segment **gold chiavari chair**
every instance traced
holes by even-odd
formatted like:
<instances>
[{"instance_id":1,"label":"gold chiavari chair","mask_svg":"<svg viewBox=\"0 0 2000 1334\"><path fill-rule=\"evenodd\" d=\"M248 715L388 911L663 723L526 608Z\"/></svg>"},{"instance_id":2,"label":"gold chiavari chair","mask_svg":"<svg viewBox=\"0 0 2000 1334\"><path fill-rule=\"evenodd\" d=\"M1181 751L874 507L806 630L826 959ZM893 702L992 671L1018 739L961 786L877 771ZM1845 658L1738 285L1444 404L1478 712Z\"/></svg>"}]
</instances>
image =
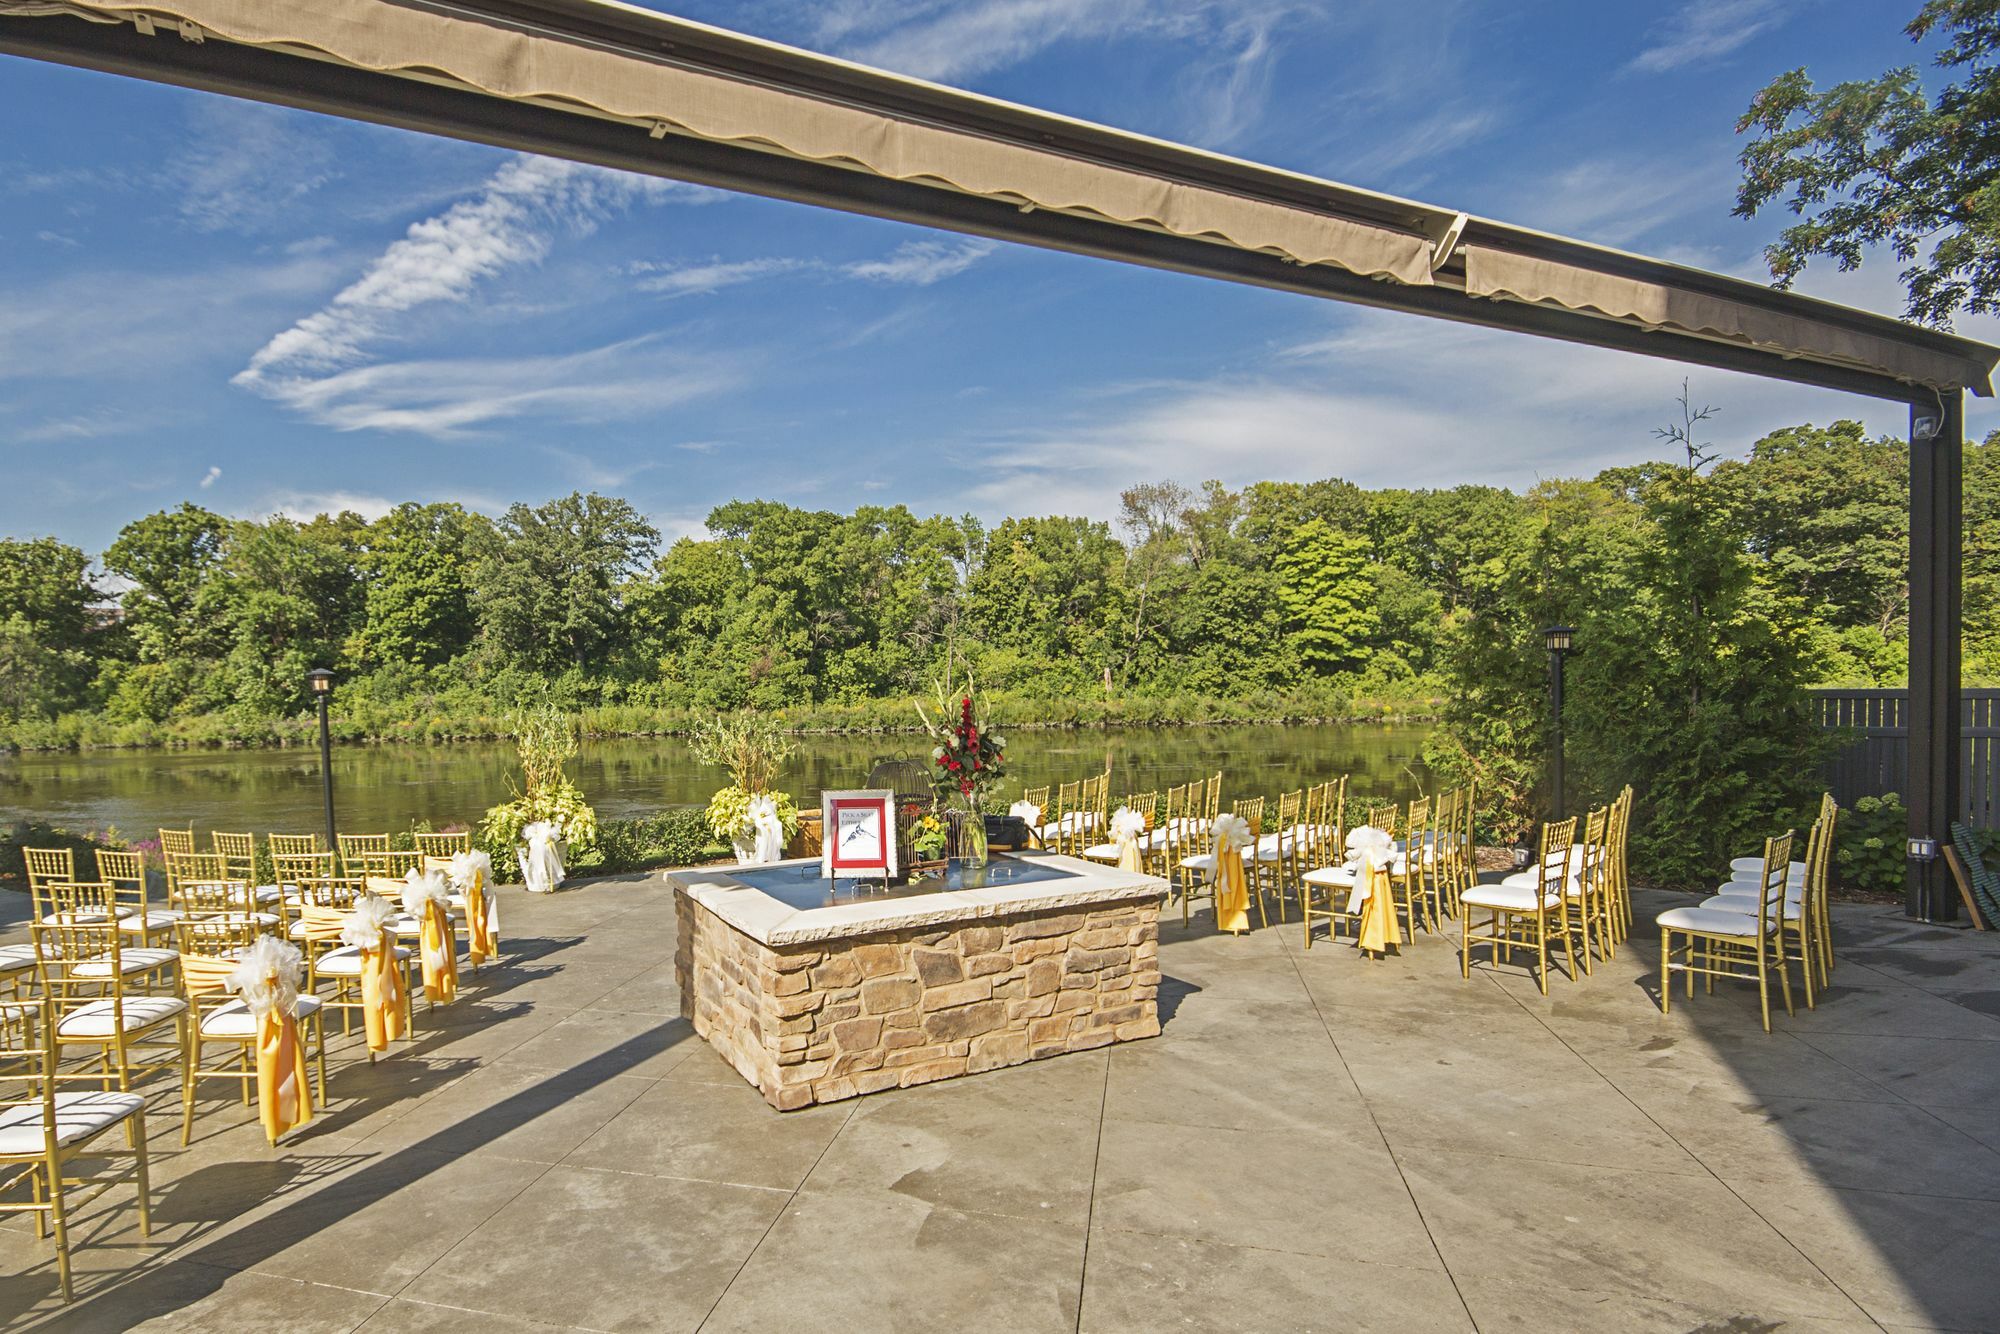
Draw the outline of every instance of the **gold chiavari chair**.
<instances>
[{"instance_id":1,"label":"gold chiavari chair","mask_svg":"<svg viewBox=\"0 0 2000 1334\"><path fill-rule=\"evenodd\" d=\"M255 834L214 832L211 836L212 851L223 858L225 877L251 883L257 880Z\"/></svg>"},{"instance_id":2,"label":"gold chiavari chair","mask_svg":"<svg viewBox=\"0 0 2000 1334\"><path fill-rule=\"evenodd\" d=\"M1786 956L1801 963L1805 999L1808 1009L1816 1008L1816 992L1828 983L1824 966L1823 934L1827 930L1825 897L1831 846L1828 821L1816 821L1809 833L1805 858L1804 883L1788 882L1779 933ZM1757 911L1758 887L1735 879L1714 896L1704 900L1700 906L1749 914Z\"/></svg>"},{"instance_id":3,"label":"gold chiavari chair","mask_svg":"<svg viewBox=\"0 0 2000 1334\"><path fill-rule=\"evenodd\" d=\"M60 1058L62 1046L77 1045L98 1048L101 1081L108 1090L115 1074L118 1090L128 1090L134 1070L142 1074L178 1065L187 1048L186 1005L180 996L129 992L127 983L136 975L176 972L174 952L124 948L121 933L109 921L71 922L56 920L33 925L41 984L55 1011L54 1041ZM163 1047L162 1035L171 1026L173 1059L134 1063L133 1051ZM170 961L163 965L143 955L166 953Z\"/></svg>"},{"instance_id":4,"label":"gold chiavari chair","mask_svg":"<svg viewBox=\"0 0 2000 1334\"><path fill-rule=\"evenodd\" d=\"M228 989L225 972L265 931L254 915L238 913L185 921L177 927L183 993L191 1011L187 1075L183 1083L183 1147L190 1143L198 1080L219 1078L239 1082L245 1106L251 1103L256 1079L255 1048L258 1038L258 1020L247 1004ZM316 1079L321 1105L326 1102L324 1033L320 1022L318 997L301 993L297 999L296 1021L309 1052L316 1054ZM210 1067L203 1063L205 1045L225 1044L236 1049L230 1065Z\"/></svg>"},{"instance_id":5,"label":"gold chiavari chair","mask_svg":"<svg viewBox=\"0 0 2000 1334\"><path fill-rule=\"evenodd\" d=\"M1548 990L1549 946L1552 938L1563 945L1568 954L1568 977L1577 978L1574 938L1568 926L1566 890L1570 850L1575 841L1577 820L1574 816L1565 821L1545 823L1541 832L1539 856L1534 868L1492 885L1477 885L1462 895L1461 943L1462 977L1469 978L1471 950L1475 944L1489 944L1495 964L1511 958L1512 950L1534 948L1537 957L1536 978L1544 996ZM1488 914L1485 932L1474 921L1475 909Z\"/></svg>"},{"instance_id":6,"label":"gold chiavari chair","mask_svg":"<svg viewBox=\"0 0 2000 1334\"><path fill-rule=\"evenodd\" d=\"M1203 813L1211 825L1220 813L1221 796L1223 775L1219 769L1207 782L1204 794Z\"/></svg>"},{"instance_id":7,"label":"gold chiavari chair","mask_svg":"<svg viewBox=\"0 0 2000 1334\"><path fill-rule=\"evenodd\" d=\"M289 899L296 901L298 888L305 884L326 882L335 878L335 854L330 852L311 851L295 853L273 853L273 867L276 878Z\"/></svg>"},{"instance_id":8,"label":"gold chiavari chair","mask_svg":"<svg viewBox=\"0 0 2000 1334\"><path fill-rule=\"evenodd\" d=\"M193 828L191 824L184 829L176 829L160 828L159 834L163 856L178 855L191 855L197 852Z\"/></svg>"},{"instance_id":9,"label":"gold chiavari chair","mask_svg":"<svg viewBox=\"0 0 2000 1334\"><path fill-rule=\"evenodd\" d=\"M31 897L31 909L36 920L45 915L43 886L55 882L72 883L76 881L74 850L69 848L47 849L23 848L26 875Z\"/></svg>"},{"instance_id":10,"label":"gold chiavari chair","mask_svg":"<svg viewBox=\"0 0 2000 1334\"><path fill-rule=\"evenodd\" d=\"M52 923L69 923L113 926L121 937L134 934L118 916L115 892L110 885L100 882L52 883L45 886L49 912L45 920ZM171 984L173 951L147 945L142 939L139 944L125 943L120 955L121 976L133 987L158 990Z\"/></svg>"},{"instance_id":11,"label":"gold chiavari chair","mask_svg":"<svg viewBox=\"0 0 2000 1334\"><path fill-rule=\"evenodd\" d=\"M1685 974L1688 997L1692 1000L1695 974L1704 975L1706 991L1712 992L1715 977L1757 980L1764 1032L1771 1032L1769 976L1775 966L1787 1015L1794 1014L1782 930L1793 833L1766 840L1756 911L1748 914L1728 909L1689 907L1669 909L1655 918L1661 933L1661 1012L1670 1012L1672 974L1677 970ZM1673 936L1685 937L1680 963L1674 961Z\"/></svg>"},{"instance_id":12,"label":"gold chiavari chair","mask_svg":"<svg viewBox=\"0 0 2000 1334\"><path fill-rule=\"evenodd\" d=\"M208 873L214 867L204 866L202 874L182 874L176 906L183 920L229 914L246 913L256 917L265 930L276 931L282 922L282 895L267 895L245 881Z\"/></svg>"},{"instance_id":13,"label":"gold chiavari chair","mask_svg":"<svg viewBox=\"0 0 2000 1334\"><path fill-rule=\"evenodd\" d=\"M1435 859L1432 850L1435 834L1431 798L1419 797L1409 803L1404 824L1404 854L1402 858L1402 874L1396 878L1409 928L1408 938L1415 938L1420 912L1425 931L1435 934L1442 911L1441 896L1436 890Z\"/></svg>"},{"instance_id":14,"label":"gold chiavari chair","mask_svg":"<svg viewBox=\"0 0 2000 1334\"><path fill-rule=\"evenodd\" d=\"M367 874L360 867L359 858L366 853L386 852L390 850L390 836L386 834L349 834L341 833L336 835L343 874L352 877Z\"/></svg>"},{"instance_id":15,"label":"gold chiavari chair","mask_svg":"<svg viewBox=\"0 0 2000 1334\"><path fill-rule=\"evenodd\" d=\"M360 892L348 885L313 886L301 906L302 950L307 966L307 980L300 996L314 995L323 1010L338 1010L342 1016L342 1034L350 1033L353 1017L364 1008L361 984L362 953L357 947L345 945L340 938ZM392 946L398 966L406 973L403 994L405 1032L409 1041L415 1041L413 989L409 975L415 951L400 944ZM319 988L322 981L332 983L333 995L321 996Z\"/></svg>"},{"instance_id":16,"label":"gold chiavari chair","mask_svg":"<svg viewBox=\"0 0 2000 1334\"><path fill-rule=\"evenodd\" d=\"M1245 820L1250 829L1251 845L1242 855L1249 889L1258 906L1260 920L1266 928L1269 924L1269 914L1265 902L1265 889L1264 878L1258 874L1254 851L1265 833L1266 823L1265 819L1266 797L1232 800L1231 813ZM1281 897L1279 901L1280 920L1283 920L1284 905ZM1208 854L1211 874L1213 874L1213 850Z\"/></svg>"},{"instance_id":17,"label":"gold chiavari chair","mask_svg":"<svg viewBox=\"0 0 2000 1334\"><path fill-rule=\"evenodd\" d=\"M1050 816L1050 789L1046 786L1023 789L1020 800L1032 804L1038 812L1037 819L1030 824L1030 832L1038 846L1048 848L1048 839L1044 832L1044 827Z\"/></svg>"},{"instance_id":18,"label":"gold chiavari chair","mask_svg":"<svg viewBox=\"0 0 2000 1334\"><path fill-rule=\"evenodd\" d=\"M30 986L36 981L37 961L34 946L30 943L0 945L0 983L14 999L23 999L26 993L23 986Z\"/></svg>"},{"instance_id":19,"label":"gold chiavari chair","mask_svg":"<svg viewBox=\"0 0 2000 1334\"><path fill-rule=\"evenodd\" d=\"M1612 828L1609 841L1611 878L1610 882L1615 905L1619 941L1629 940L1633 918L1627 853L1634 789L1627 784L1614 804Z\"/></svg>"},{"instance_id":20,"label":"gold chiavari chair","mask_svg":"<svg viewBox=\"0 0 2000 1334\"><path fill-rule=\"evenodd\" d=\"M471 852L471 831L452 832L418 832L412 835L416 851L423 856L448 860L454 853Z\"/></svg>"},{"instance_id":21,"label":"gold chiavari chair","mask_svg":"<svg viewBox=\"0 0 2000 1334\"><path fill-rule=\"evenodd\" d=\"M1283 900L1303 823L1303 814L1307 791L1301 789L1279 794L1275 806L1269 808L1260 835L1242 857L1250 893L1261 901L1268 894L1278 899L1283 920Z\"/></svg>"},{"instance_id":22,"label":"gold chiavari chair","mask_svg":"<svg viewBox=\"0 0 2000 1334\"><path fill-rule=\"evenodd\" d=\"M409 871L422 864L423 854L413 850L383 850L360 853L350 867L349 876L359 875L364 881L371 879L403 880Z\"/></svg>"},{"instance_id":23,"label":"gold chiavari chair","mask_svg":"<svg viewBox=\"0 0 2000 1334\"><path fill-rule=\"evenodd\" d=\"M274 860L278 857L308 855L326 851L319 834L287 834L274 832L266 835L266 844Z\"/></svg>"},{"instance_id":24,"label":"gold chiavari chair","mask_svg":"<svg viewBox=\"0 0 2000 1334\"><path fill-rule=\"evenodd\" d=\"M1073 830L1082 797L1083 782L1077 782L1058 784L1054 813L1051 823L1044 825L1045 843L1064 853L1071 851Z\"/></svg>"},{"instance_id":25,"label":"gold chiavari chair","mask_svg":"<svg viewBox=\"0 0 2000 1334\"><path fill-rule=\"evenodd\" d=\"M73 1300L69 1235L70 1187L88 1182L95 1187L75 1204L88 1203L128 1175L135 1182L140 1235L150 1237L149 1187L144 1097L127 1092L58 1090L61 1080L94 1077L62 1070L58 1061L57 1007L48 996L29 1002L0 1002L0 1213L32 1212L37 1241L53 1234L60 1289L64 1302ZM73 1164L77 1159L114 1160L131 1158L130 1173L81 1178ZM99 1137L122 1125L125 1148L99 1143ZM25 1198L13 1189L26 1180Z\"/></svg>"},{"instance_id":26,"label":"gold chiavari chair","mask_svg":"<svg viewBox=\"0 0 2000 1334\"><path fill-rule=\"evenodd\" d=\"M1589 811L1585 816L1583 844L1572 855L1573 874L1566 892L1575 915L1573 924L1580 934L1584 950L1585 973L1590 974L1593 947L1599 957L1609 960L1615 953L1614 907L1609 885L1610 837L1613 806L1603 806Z\"/></svg>"},{"instance_id":27,"label":"gold chiavari chair","mask_svg":"<svg viewBox=\"0 0 2000 1334\"><path fill-rule=\"evenodd\" d=\"M147 876L143 854L137 852L99 849L96 856L100 881L109 887L121 929L138 938L141 944L149 945L161 940L171 940L174 925L179 915L170 909L150 907Z\"/></svg>"}]
</instances>

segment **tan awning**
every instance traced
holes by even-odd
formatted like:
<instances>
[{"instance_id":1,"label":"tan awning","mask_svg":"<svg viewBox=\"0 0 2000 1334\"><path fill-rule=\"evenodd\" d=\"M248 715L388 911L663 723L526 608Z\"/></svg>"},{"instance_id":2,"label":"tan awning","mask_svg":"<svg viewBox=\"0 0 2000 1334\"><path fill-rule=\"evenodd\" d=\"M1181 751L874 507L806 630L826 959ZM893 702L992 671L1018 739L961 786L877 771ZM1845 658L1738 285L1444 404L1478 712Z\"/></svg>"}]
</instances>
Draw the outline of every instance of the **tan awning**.
<instances>
[{"instance_id":1,"label":"tan awning","mask_svg":"<svg viewBox=\"0 0 2000 1334\"><path fill-rule=\"evenodd\" d=\"M0 13L70 13L89 18L150 22L165 40L173 33L295 52L367 70L441 80L499 97L563 106L629 121L642 133L650 127L859 169L904 181L932 181L967 193L1142 226L1409 284L1431 284L1433 242L1418 235L1114 167L643 58L633 53L373 0L0 0Z\"/></svg>"},{"instance_id":2,"label":"tan awning","mask_svg":"<svg viewBox=\"0 0 2000 1334\"><path fill-rule=\"evenodd\" d=\"M1941 390L1965 387L1988 394L1989 364L1719 297L1477 245L1463 247L1467 294L1478 297L1504 298L1592 313L1642 325L1751 345L1778 353L1886 373L1900 380Z\"/></svg>"}]
</instances>

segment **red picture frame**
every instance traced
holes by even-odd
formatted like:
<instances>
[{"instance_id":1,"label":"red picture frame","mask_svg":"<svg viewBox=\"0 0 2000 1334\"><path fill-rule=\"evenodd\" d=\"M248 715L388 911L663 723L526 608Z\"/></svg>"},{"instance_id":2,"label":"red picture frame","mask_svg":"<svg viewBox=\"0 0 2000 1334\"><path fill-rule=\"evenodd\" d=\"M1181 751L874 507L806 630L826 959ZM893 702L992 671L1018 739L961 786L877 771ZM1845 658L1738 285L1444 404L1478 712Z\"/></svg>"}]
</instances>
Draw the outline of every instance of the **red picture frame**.
<instances>
[{"instance_id":1,"label":"red picture frame","mask_svg":"<svg viewBox=\"0 0 2000 1334\"><path fill-rule=\"evenodd\" d=\"M895 794L889 790L853 790L822 792L822 874L828 879L891 879L897 874L897 831Z\"/></svg>"}]
</instances>

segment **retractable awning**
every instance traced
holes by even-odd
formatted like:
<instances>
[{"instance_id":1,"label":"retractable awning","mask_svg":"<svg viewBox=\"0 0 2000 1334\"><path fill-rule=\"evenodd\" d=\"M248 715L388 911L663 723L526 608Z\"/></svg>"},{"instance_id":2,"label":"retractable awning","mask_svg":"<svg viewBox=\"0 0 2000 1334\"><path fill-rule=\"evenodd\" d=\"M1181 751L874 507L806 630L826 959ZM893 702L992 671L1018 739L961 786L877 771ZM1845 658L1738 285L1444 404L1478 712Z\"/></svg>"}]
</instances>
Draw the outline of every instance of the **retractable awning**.
<instances>
[{"instance_id":1,"label":"retractable awning","mask_svg":"<svg viewBox=\"0 0 2000 1334\"><path fill-rule=\"evenodd\" d=\"M1905 399L1963 389L1986 395L2000 349L1744 282L1045 113L602 0L0 0L0 49L775 195L1221 277Z\"/></svg>"}]
</instances>

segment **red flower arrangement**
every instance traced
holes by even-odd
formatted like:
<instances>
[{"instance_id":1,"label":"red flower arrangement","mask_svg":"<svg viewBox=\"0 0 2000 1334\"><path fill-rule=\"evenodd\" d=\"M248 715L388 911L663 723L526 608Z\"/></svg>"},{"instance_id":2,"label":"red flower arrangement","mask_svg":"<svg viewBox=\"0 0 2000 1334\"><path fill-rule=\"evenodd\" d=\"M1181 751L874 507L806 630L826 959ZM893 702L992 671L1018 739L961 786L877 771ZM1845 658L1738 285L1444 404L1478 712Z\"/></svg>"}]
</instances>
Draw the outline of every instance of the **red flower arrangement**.
<instances>
[{"instance_id":1,"label":"red flower arrangement","mask_svg":"<svg viewBox=\"0 0 2000 1334\"><path fill-rule=\"evenodd\" d=\"M993 733L975 717L972 696L968 693L961 697L957 718L943 720L930 726L936 741L932 754L935 767L931 780L941 795L957 794L976 807L978 792L982 787L1003 776L1005 767L1004 738Z\"/></svg>"}]
</instances>

